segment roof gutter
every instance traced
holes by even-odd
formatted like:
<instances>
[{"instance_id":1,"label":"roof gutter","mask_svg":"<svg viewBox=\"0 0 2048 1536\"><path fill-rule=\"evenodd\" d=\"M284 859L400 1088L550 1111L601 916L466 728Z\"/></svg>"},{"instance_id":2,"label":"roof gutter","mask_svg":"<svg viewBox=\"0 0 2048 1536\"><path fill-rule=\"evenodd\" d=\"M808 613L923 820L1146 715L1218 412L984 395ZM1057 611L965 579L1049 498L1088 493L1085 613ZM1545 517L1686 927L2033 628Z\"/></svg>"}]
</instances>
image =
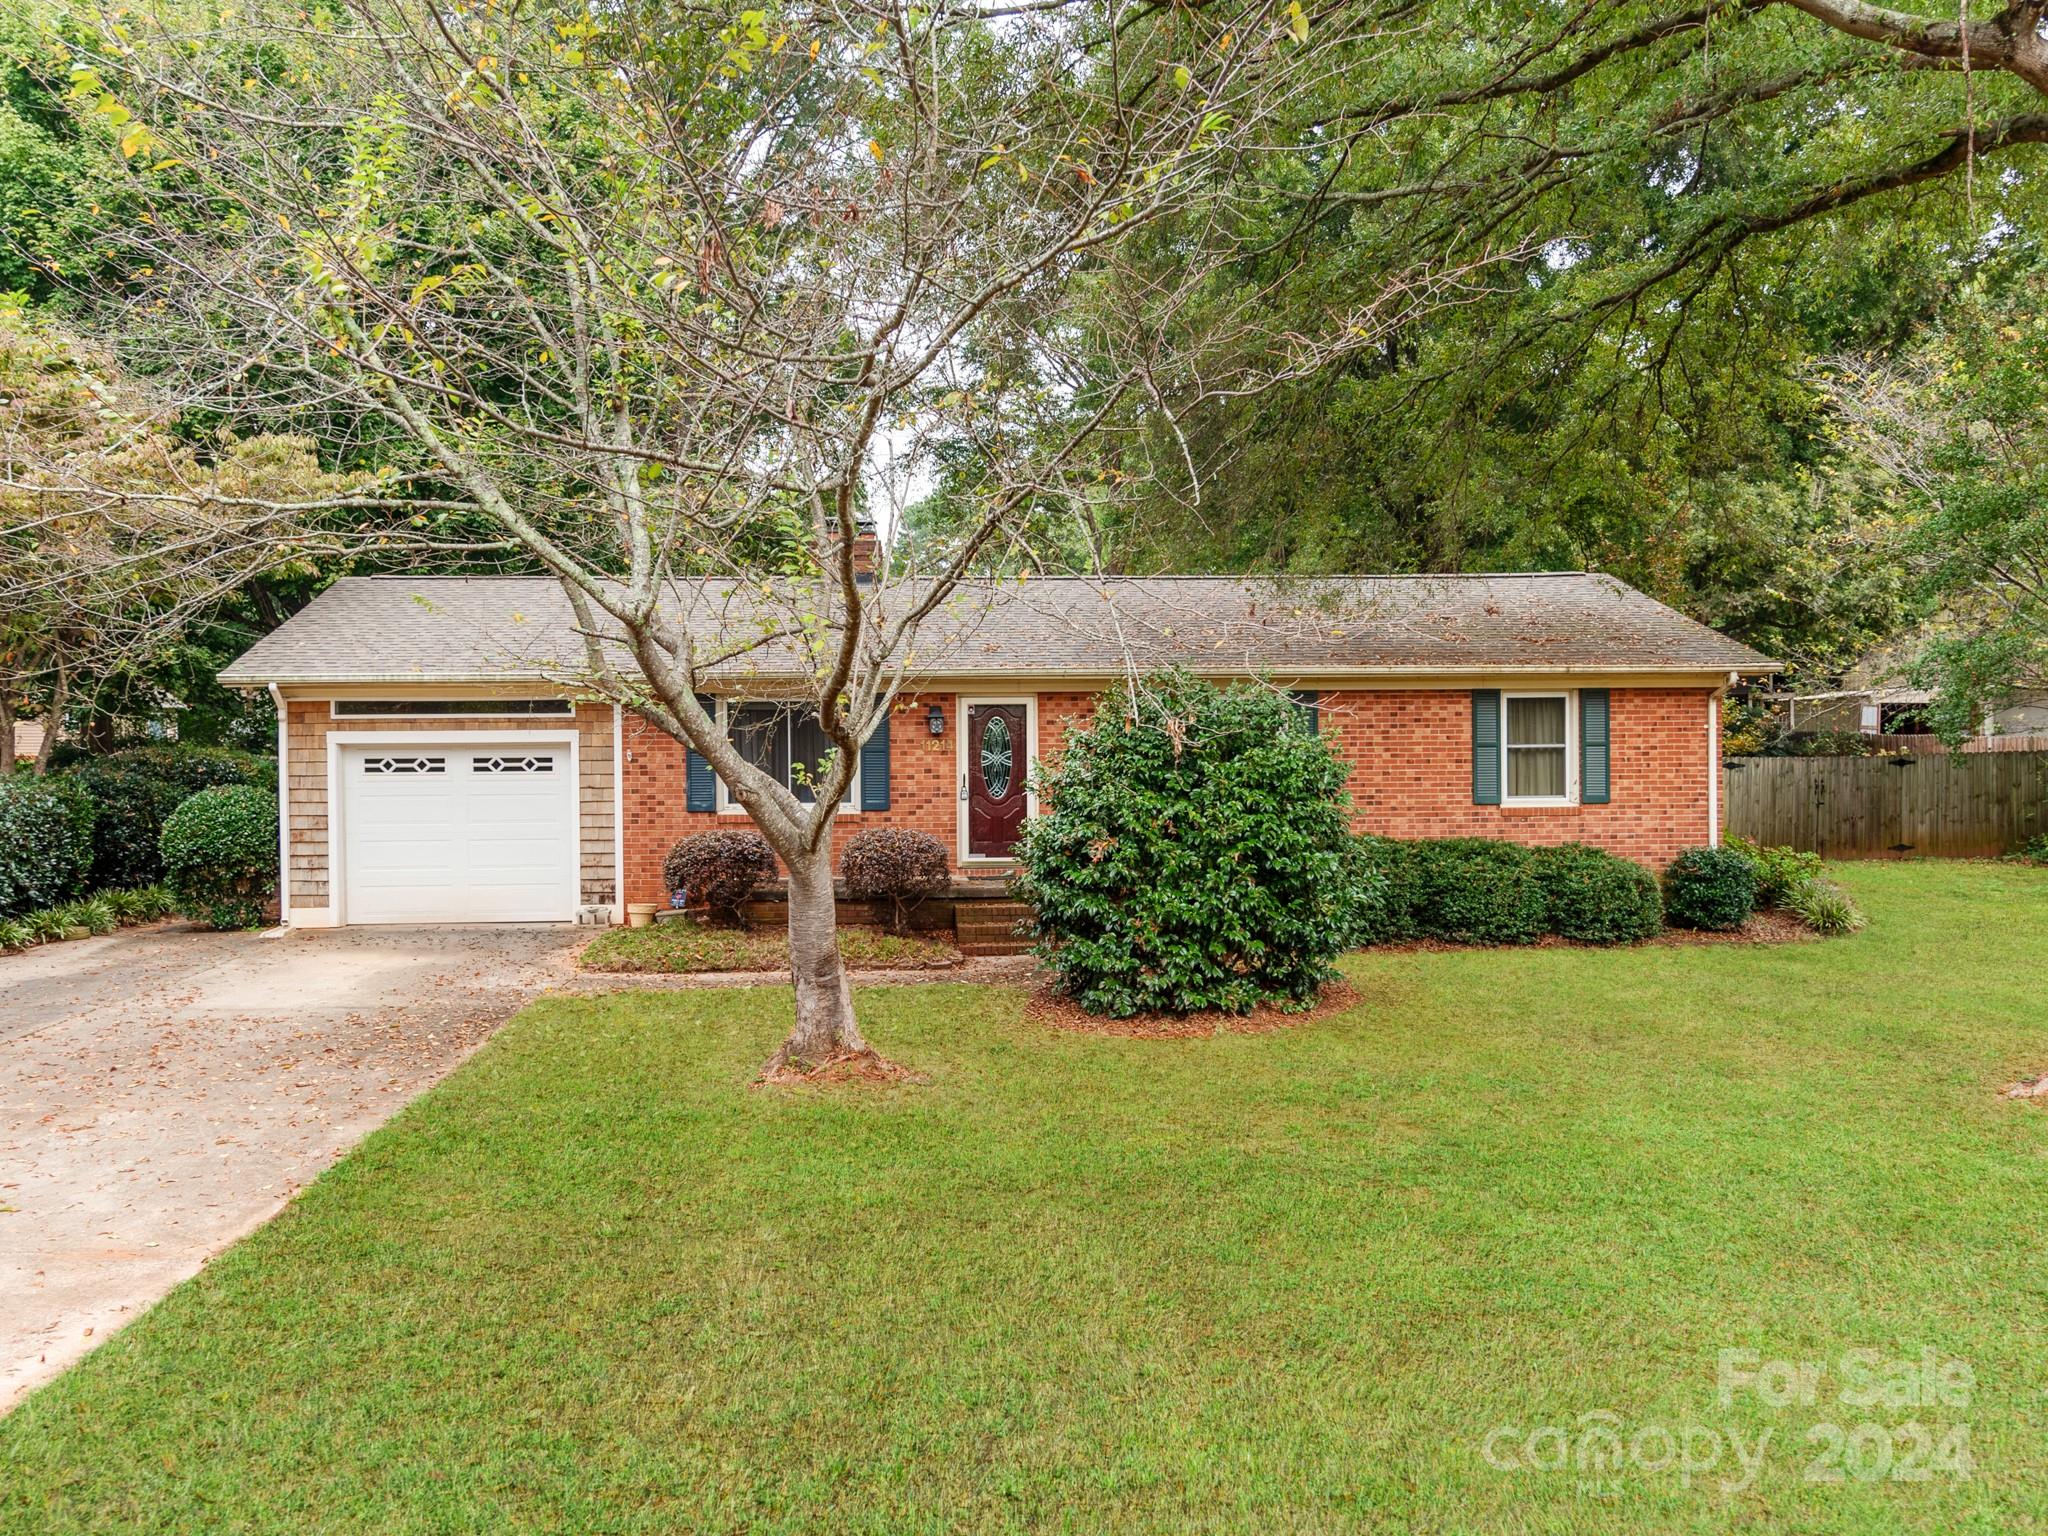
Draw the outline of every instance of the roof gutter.
<instances>
[{"instance_id":1,"label":"roof gutter","mask_svg":"<svg viewBox=\"0 0 2048 1536\"><path fill-rule=\"evenodd\" d=\"M1721 681L1746 675L1764 676L1783 670L1778 662L1766 661L1729 668L1725 663L1573 663L1472 665L1462 666L1416 665L1367 667L1292 667L1273 665L1254 668L1179 664L1197 676L1228 677L1263 675L1304 679L1358 679L1428 677L1639 675L1696 675ZM544 685L561 688L578 686L545 672L440 673L425 675L415 671L402 673L219 675L222 685L252 690L266 687L392 685L425 686ZM1018 666L988 669L947 669L915 674L905 686L924 689L955 679L980 683L998 680L1031 679L1117 682L1129 674L1123 668L1102 667L1062 669ZM795 672L756 671L712 674L708 682L796 681L803 675Z\"/></svg>"}]
</instances>

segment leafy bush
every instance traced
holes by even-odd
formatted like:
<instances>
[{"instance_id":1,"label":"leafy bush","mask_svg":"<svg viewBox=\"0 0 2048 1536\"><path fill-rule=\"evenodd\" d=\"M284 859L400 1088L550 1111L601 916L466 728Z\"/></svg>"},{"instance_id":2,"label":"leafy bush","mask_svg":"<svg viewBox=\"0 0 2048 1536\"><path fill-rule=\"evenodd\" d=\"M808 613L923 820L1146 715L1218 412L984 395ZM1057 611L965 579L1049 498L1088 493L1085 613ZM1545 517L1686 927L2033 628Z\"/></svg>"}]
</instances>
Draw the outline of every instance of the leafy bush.
<instances>
[{"instance_id":1,"label":"leafy bush","mask_svg":"<svg viewBox=\"0 0 2048 1536\"><path fill-rule=\"evenodd\" d=\"M1663 927L1663 903L1657 880L1638 864L1595 847L1574 843L1531 851L1531 868L1544 897L1548 930L1566 938L1589 944L1635 943L1655 936Z\"/></svg>"},{"instance_id":2,"label":"leafy bush","mask_svg":"<svg viewBox=\"0 0 2048 1536\"><path fill-rule=\"evenodd\" d=\"M1520 845L1486 838L1448 838L1413 844L1419 872L1415 924L1421 934L1456 942L1487 944L1519 944L1531 942L1548 931L1548 916L1544 893L1535 875L1530 850Z\"/></svg>"},{"instance_id":3,"label":"leafy bush","mask_svg":"<svg viewBox=\"0 0 2048 1536\"><path fill-rule=\"evenodd\" d=\"M85 790L96 806L90 884L95 887L140 885L156 881L163 873L159 843L163 823L191 791L131 765L104 758L86 760L66 776Z\"/></svg>"},{"instance_id":4,"label":"leafy bush","mask_svg":"<svg viewBox=\"0 0 2048 1536\"><path fill-rule=\"evenodd\" d=\"M2048 865L2048 834L2042 834L2025 841L2007 853L2004 857L2017 862Z\"/></svg>"},{"instance_id":5,"label":"leafy bush","mask_svg":"<svg viewBox=\"0 0 2048 1536\"><path fill-rule=\"evenodd\" d=\"M109 891L101 893L122 925L134 925L154 921L173 912L175 905L166 889L159 884L130 889Z\"/></svg>"},{"instance_id":6,"label":"leafy bush","mask_svg":"<svg viewBox=\"0 0 2048 1536\"><path fill-rule=\"evenodd\" d=\"M277 887L279 822L274 792L244 785L204 790L181 803L165 822L159 844L167 883L182 912L219 930L260 926Z\"/></svg>"},{"instance_id":7,"label":"leafy bush","mask_svg":"<svg viewBox=\"0 0 2048 1536\"><path fill-rule=\"evenodd\" d=\"M1756 874L1756 906L1771 907L1784 905L1787 894L1796 885L1819 877L1823 865L1818 853L1797 850L1788 846L1764 847L1749 839L1731 835L1724 844L1750 861Z\"/></svg>"},{"instance_id":8,"label":"leafy bush","mask_svg":"<svg viewBox=\"0 0 2048 1536\"><path fill-rule=\"evenodd\" d=\"M1039 781L1049 811L1027 825L1018 847L1018 894L1037 908L1041 956L1056 974L1059 988L1089 1011L1121 1018L1145 1012L1246 1011L1265 1001L1304 1002L1314 997L1346 939L1341 875L1346 841L1345 769L1322 739L1299 730L1294 702L1270 689L1245 684L1221 690L1178 672L1149 679L1130 709L1106 701L1093 723L1070 736L1065 754Z\"/></svg>"},{"instance_id":9,"label":"leafy bush","mask_svg":"<svg viewBox=\"0 0 2048 1536\"><path fill-rule=\"evenodd\" d=\"M92 864L95 810L83 788L63 777L36 777L16 773L0 779L0 916L14 916L60 904L84 890Z\"/></svg>"},{"instance_id":10,"label":"leafy bush","mask_svg":"<svg viewBox=\"0 0 2048 1536\"><path fill-rule=\"evenodd\" d=\"M93 933L108 933L118 927L152 921L169 913L173 908L168 894L161 886L102 892L88 900L40 910L15 919L0 920L0 952L18 950L61 939L68 930L82 927Z\"/></svg>"},{"instance_id":11,"label":"leafy bush","mask_svg":"<svg viewBox=\"0 0 2048 1536\"><path fill-rule=\"evenodd\" d=\"M1670 921L1679 926L1715 931L1729 931L1739 928L1755 908L1758 881L1755 867L1746 855L1730 847L1700 848L1682 851L1667 868L1665 875L1665 908Z\"/></svg>"},{"instance_id":12,"label":"leafy bush","mask_svg":"<svg viewBox=\"0 0 2048 1536\"><path fill-rule=\"evenodd\" d=\"M1404 856L1399 852L1387 853L1381 849L1401 850L1404 845L1371 836L1353 835L1339 849L1338 895L1342 948L1351 949L1386 943L1408 936L1395 922L1393 911L1394 883L1388 867Z\"/></svg>"},{"instance_id":13,"label":"leafy bush","mask_svg":"<svg viewBox=\"0 0 2048 1536\"><path fill-rule=\"evenodd\" d=\"M163 824L181 802L203 789L247 785L276 789L276 760L221 748L163 745L133 748L103 756L76 758L66 775L86 788L100 812L95 824L92 887L135 886L152 883L163 875L159 845Z\"/></svg>"},{"instance_id":14,"label":"leafy bush","mask_svg":"<svg viewBox=\"0 0 2048 1536\"><path fill-rule=\"evenodd\" d=\"M684 893L689 903L702 903L715 912L724 912L744 925L743 905L757 885L774 877L777 868L770 845L755 831L734 829L699 833L684 837L673 847L663 866L664 881L671 892Z\"/></svg>"},{"instance_id":15,"label":"leafy bush","mask_svg":"<svg viewBox=\"0 0 2048 1536\"><path fill-rule=\"evenodd\" d=\"M1797 882L1785 892L1781 905L1816 933L1833 936L1855 932L1865 926L1866 918L1842 887L1814 875Z\"/></svg>"},{"instance_id":16,"label":"leafy bush","mask_svg":"<svg viewBox=\"0 0 2048 1536\"><path fill-rule=\"evenodd\" d=\"M1357 834L1348 839L1342 851L1340 881L1347 905L1343 916L1346 948L1400 942L1417 936L1416 915L1419 893L1419 863L1414 852L1418 845L1371 834Z\"/></svg>"},{"instance_id":17,"label":"leafy bush","mask_svg":"<svg viewBox=\"0 0 2048 1536\"><path fill-rule=\"evenodd\" d=\"M182 789L186 798L203 789L242 786L263 787L275 792L278 783L276 758L226 748L170 744L125 749L94 760L151 776Z\"/></svg>"},{"instance_id":18,"label":"leafy bush","mask_svg":"<svg viewBox=\"0 0 2048 1536\"><path fill-rule=\"evenodd\" d=\"M862 831L849 840L842 856L842 872L851 898L864 901L889 901L892 912L891 931L903 933L909 905L924 897L945 890L951 883L951 868L945 847L927 833L908 829L875 828Z\"/></svg>"}]
</instances>

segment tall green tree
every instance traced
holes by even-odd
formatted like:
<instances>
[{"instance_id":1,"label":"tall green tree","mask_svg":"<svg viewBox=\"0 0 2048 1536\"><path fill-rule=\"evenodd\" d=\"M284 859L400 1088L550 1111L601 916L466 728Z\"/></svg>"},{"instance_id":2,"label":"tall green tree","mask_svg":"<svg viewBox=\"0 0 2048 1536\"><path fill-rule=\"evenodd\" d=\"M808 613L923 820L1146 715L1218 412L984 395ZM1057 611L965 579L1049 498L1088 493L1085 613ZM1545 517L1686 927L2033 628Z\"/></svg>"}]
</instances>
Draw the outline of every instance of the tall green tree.
<instances>
[{"instance_id":1,"label":"tall green tree","mask_svg":"<svg viewBox=\"0 0 2048 1536\"><path fill-rule=\"evenodd\" d=\"M372 498L407 473L439 484L445 510L487 521L557 579L577 619L565 671L707 758L787 867L796 1024L770 1070L866 1052L837 946L830 854L835 815L867 741L926 654L960 642L976 593L1047 508L1099 521L1142 479L1152 414L1306 379L1458 292L1501 253L1485 243L1438 258L1422 251L1307 329L1280 305L1219 295L1265 240L1254 210L1270 164L1299 160L1298 125L1359 50L1384 46L1376 19L1253 0L1193 8L1056 0L1017 11L810 2L679 16L668 6L345 0L310 12L287 0L215 9L160 0L104 13L71 67L80 110L115 122L145 213L120 230L140 299L123 312L128 349L186 409L345 435L375 422L404 453L348 489ZM721 733L702 696L764 673L818 724L830 746L810 785L788 783ZM901 500L941 455L972 466L955 526L899 552L892 580L857 581L854 548L862 516Z\"/></svg>"},{"instance_id":2,"label":"tall green tree","mask_svg":"<svg viewBox=\"0 0 2048 1536\"><path fill-rule=\"evenodd\" d=\"M1688 607L1716 605L1723 521L1753 502L1744 485L1810 480L1829 451L1810 364L1836 352L1893 349L1989 267L2024 265L2042 227L2040 7L1979 5L1917 14L1853 4L1526 6L1439 4L1386 19L1403 40L1369 51L1304 125L1304 155L1265 189L1266 255L1235 278L1247 290L1288 269L1303 324L1421 248L1459 250L1493 242L1529 252L1340 369L1261 400L1213 403L1172 425L1188 470L1135 505L1106 542L1124 567L1440 568L1602 564ZM1882 602L1789 638L1818 661L1882 618ZM1788 564L1809 565L1816 551L1792 544ZM1839 529L1821 531L1822 547L1847 547Z\"/></svg>"}]
</instances>

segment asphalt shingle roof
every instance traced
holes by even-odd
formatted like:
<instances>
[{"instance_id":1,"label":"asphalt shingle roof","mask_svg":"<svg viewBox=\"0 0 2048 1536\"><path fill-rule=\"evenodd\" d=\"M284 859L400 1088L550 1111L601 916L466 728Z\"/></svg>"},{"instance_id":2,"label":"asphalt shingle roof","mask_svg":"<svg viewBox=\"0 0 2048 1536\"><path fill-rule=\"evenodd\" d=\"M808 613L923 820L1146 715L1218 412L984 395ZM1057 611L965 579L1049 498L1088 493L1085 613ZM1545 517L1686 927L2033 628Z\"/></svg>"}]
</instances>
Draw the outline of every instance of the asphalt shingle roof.
<instances>
[{"instance_id":1,"label":"asphalt shingle roof","mask_svg":"<svg viewBox=\"0 0 2048 1536\"><path fill-rule=\"evenodd\" d=\"M964 590L926 621L916 645L916 672L923 677L1103 676L1178 664L1211 674L1299 676L1500 671L1769 672L1771 661L1612 578L1591 572L1457 576L1049 578ZM549 577L378 577L342 579L224 671L227 683L474 682L569 678L577 669L580 646L565 597ZM702 639L719 645L762 628L754 590L725 581L678 589L678 605L695 610ZM773 646L721 669L736 678L793 671L793 653ZM875 589L885 611L906 605L908 593L887 587Z\"/></svg>"}]
</instances>

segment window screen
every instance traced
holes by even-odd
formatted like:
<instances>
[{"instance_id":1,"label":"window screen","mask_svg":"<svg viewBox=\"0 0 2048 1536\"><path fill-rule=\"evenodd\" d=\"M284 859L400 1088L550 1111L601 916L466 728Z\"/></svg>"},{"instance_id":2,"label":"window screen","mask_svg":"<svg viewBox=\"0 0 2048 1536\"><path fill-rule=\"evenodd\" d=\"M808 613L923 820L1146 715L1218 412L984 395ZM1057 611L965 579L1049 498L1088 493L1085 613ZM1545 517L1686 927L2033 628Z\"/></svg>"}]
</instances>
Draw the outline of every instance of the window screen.
<instances>
[{"instance_id":1,"label":"window screen","mask_svg":"<svg viewBox=\"0 0 2048 1536\"><path fill-rule=\"evenodd\" d=\"M1567 794L1567 699L1561 695L1530 697L1510 697L1506 702L1506 791L1509 799L1561 799Z\"/></svg>"}]
</instances>

